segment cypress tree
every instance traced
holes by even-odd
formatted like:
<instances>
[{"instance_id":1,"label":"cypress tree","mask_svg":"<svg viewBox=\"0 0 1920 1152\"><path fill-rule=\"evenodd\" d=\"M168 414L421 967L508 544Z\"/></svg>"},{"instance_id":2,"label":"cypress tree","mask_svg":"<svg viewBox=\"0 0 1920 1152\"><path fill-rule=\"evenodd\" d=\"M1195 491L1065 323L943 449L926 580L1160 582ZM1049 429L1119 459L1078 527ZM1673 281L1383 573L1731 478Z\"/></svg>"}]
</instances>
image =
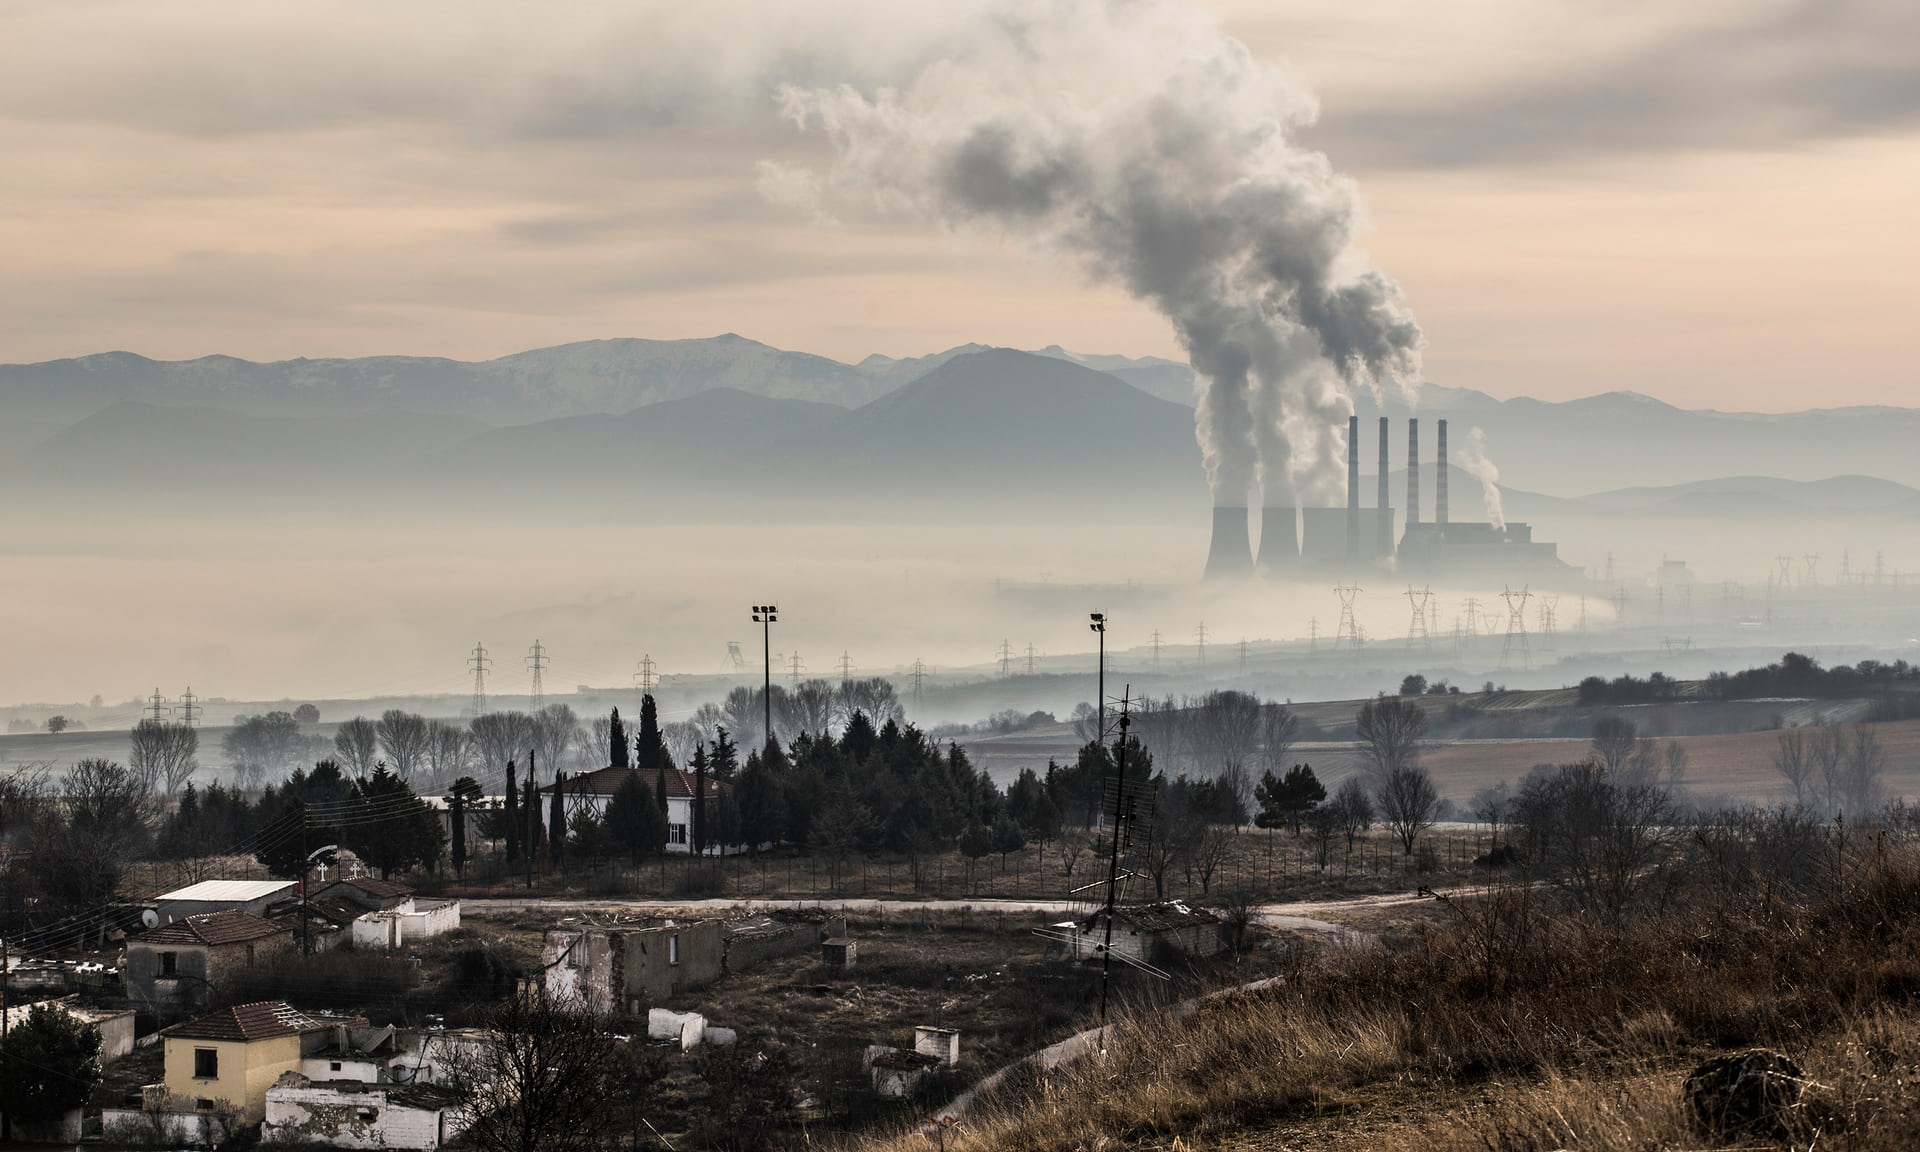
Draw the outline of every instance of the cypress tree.
<instances>
[{"instance_id":1,"label":"cypress tree","mask_svg":"<svg viewBox=\"0 0 1920 1152\"><path fill-rule=\"evenodd\" d=\"M643 696L639 730L634 742L635 746L634 767L643 770L658 771L665 763L664 746L658 722L657 706L651 694Z\"/></svg>"},{"instance_id":2,"label":"cypress tree","mask_svg":"<svg viewBox=\"0 0 1920 1152\"><path fill-rule=\"evenodd\" d=\"M609 729L609 739L610 767L628 768L630 764L626 734L618 709L612 708Z\"/></svg>"},{"instance_id":3,"label":"cypress tree","mask_svg":"<svg viewBox=\"0 0 1920 1152\"><path fill-rule=\"evenodd\" d=\"M510 759L506 773L505 820L506 828L506 858L510 863L519 859L519 827L516 775L516 764Z\"/></svg>"},{"instance_id":4,"label":"cypress tree","mask_svg":"<svg viewBox=\"0 0 1920 1152\"><path fill-rule=\"evenodd\" d=\"M566 830L564 810L563 792L566 774L562 772L556 772L550 808L548 836L552 861L556 867L562 864Z\"/></svg>"},{"instance_id":5,"label":"cypress tree","mask_svg":"<svg viewBox=\"0 0 1920 1152\"><path fill-rule=\"evenodd\" d=\"M707 821L706 807L708 763L705 746L696 747L693 761L695 780L692 814L691 840L694 854L703 855L706 849Z\"/></svg>"}]
</instances>

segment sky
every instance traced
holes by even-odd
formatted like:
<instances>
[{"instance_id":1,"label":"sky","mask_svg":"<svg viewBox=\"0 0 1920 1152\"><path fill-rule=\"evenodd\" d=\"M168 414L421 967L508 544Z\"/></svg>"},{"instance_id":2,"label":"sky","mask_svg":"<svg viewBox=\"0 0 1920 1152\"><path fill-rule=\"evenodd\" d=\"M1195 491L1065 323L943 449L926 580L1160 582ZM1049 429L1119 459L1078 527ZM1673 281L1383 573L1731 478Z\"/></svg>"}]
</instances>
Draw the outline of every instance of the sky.
<instances>
[{"instance_id":1,"label":"sky","mask_svg":"<svg viewBox=\"0 0 1920 1152\"><path fill-rule=\"evenodd\" d=\"M766 172L818 170L832 162L829 141L780 115L781 82L874 89L900 81L994 11L993 3L537 3L502 0L272 4L194 0L12 0L0 15L0 245L0 362L26 362L122 348L165 359L224 353L255 359L406 353L480 359L567 341L617 336L694 337L726 331L843 359L923 353L965 342L1183 357L1167 321L1069 256L991 231L900 215L808 212L767 186ZM1428 380L1550 400L1626 388L1690 407L1755 410L1911 402L1917 380L1905 339L1920 285L1920 8L1906 0L1711 0L1663 2L1192 0L1319 111L1300 137L1354 183L1366 211L1359 242L1420 320Z\"/></svg>"}]
</instances>

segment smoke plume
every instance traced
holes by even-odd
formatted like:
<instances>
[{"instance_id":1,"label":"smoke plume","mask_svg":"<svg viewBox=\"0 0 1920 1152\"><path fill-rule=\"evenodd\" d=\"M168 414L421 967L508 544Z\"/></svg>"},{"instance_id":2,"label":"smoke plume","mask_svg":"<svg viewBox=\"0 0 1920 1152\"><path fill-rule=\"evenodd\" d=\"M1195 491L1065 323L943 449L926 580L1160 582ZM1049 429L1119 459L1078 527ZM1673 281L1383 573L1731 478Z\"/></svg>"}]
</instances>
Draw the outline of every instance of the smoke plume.
<instances>
[{"instance_id":1,"label":"smoke plume","mask_svg":"<svg viewBox=\"0 0 1920 1152\"><path fill-rule=\"evenodd\" d=\"M1359 387L1416 386L1421 335L1394 285L1353 247L1360 209L1354 189L1320 153L1294 146L1289 135L1317 114L1313 98L1178 0L1005 0L984 6L971 32L946 45L900 89L782 85L777 99L796 125L824 130L837 155L819 194L963 228L984 226L1078 261L1097 279L1120 284L1169 318L1198 375L1197 432L1217 504L1241 504L1255 480L1265 488L1267 504L1292 504L1294 491L1327 502L1342 489L1342 426ZM762 183L791 193L816 186L765 163Z\"/></svg>"},{"instance_id":2,"label":"smoke plume","mask_svg":"<svg viewBox=\"0 0 1920 1152\"><path fill-rule=\"evenodd\" d=\"M1480 481L1484 506L1490 523L1496 528L1504 529L1506 525L1501 494L1498 486L1499 472L1486 453L1484 432L1479 426L1470 429L1464 450L1459 453L1458 460L1461 467Z\"/></svg>"}]
</instances>

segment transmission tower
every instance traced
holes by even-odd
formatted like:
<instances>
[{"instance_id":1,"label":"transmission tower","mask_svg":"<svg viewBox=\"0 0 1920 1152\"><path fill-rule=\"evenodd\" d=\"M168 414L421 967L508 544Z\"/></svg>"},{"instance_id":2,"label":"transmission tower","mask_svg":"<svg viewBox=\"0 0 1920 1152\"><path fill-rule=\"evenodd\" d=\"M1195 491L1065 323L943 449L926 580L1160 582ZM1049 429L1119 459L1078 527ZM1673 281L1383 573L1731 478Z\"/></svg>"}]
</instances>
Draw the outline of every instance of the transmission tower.
<instances>
[{"instance_id":1,"label":"transmission tower","mask_svg":"<svg viewBox=\"0 0 1920 1152\"><path fill-rule=\"evenodd\" d=\"M540 640L536 639L525 659L531 674L530 699L531 711L538 712L542 708L544 695L543 682L543 673L550 661Z\"/></svg>"},{"instance_id":2,"label":"transmission tower","mask_svg":"<svg viewBox=\"0 0 1920 1152\"><path fill-rule=\"evenodd\" d=\"M1154 668L1159 669L1160 663L1162 640L1160 631L1156 628L1152 633L1151 642Z\"/></svg>"},{"instance_id":3,"label":"transmission tower","mask_svg":"<svg viewBox=\"0 0 1920 1152\"><path fill-rule=\"evenodd\" d=\"M1029 676L1035 674L1035 660L1036 654L1034 645L1030 642L1026 645L1026 671Z\"/></svg>"},{"instance_id":4,"label":"transmission tower","mask_svg":"<svg viewBox=\"0 0 1920 1152\"><path fill-rule=\"evenodd\" d=\"M910 670L911 689L914 706L918 710L922 699L924 682L926 677L926 666L921 659L916 658Z\"/></svg>"},{"instance_id":5,"label":"transmission tower","mask_svg":"<svg viewBox=\"0 0 1920 1152\"><path fill-rule=\"evenodd\" d=\"M194 726L202 711L196 704L196 697L189 686L183 693L180 710L183 724L190 728Z\"/></svg>"},{"instance_id":6,"label":"transmission tower","mask_svg":"<svg viewBox=\"0 0 1920 1152\"><path fill-rule=\"evenodd\" d=\"M157 723L162 721L167 710L165 706L165 700L157 688L149 699L150 719Z\"/></svg>"},{"instance_id":7,"label":"transmission tower","mask_svg":"<svg viewBox=\"0 0 1920 1152\"><path fill-rule=\"evenodd\" d=\"M1817 565L1820 559L1820 555L1808 553L1802 556L1804 567L1803 582L1810 587L1818 585L1817 574Z\"/></svg>"},{"instance_id":8,"label":"transmission tower","mask_svg":"<svg viewBox=\"0 0 1920 1152\"><path fill-rule=\"evenodd\" d=\"M1008 640L1004 639L998 651L1000 666L1000 676L1005 677L1010 674L1012 655L1012 649Z\"/></svg>"},{"instance_id":9,"label":"transmission tower","mask_svg":"<svg viewBox=\"0 0 1920 1152\"><path fill-rule=\"evenodd\" d=\"M1247 640L1243 638L1238 644L1239 666L1239 671L1242 677L1246 676L1248 665L1248 651L1249 645Z\"/></svg>"},{"instance_id":10,"label":"transmission tower","mask_svg":"<svg viewBox=\"0 0 1920 1152\"><path fill-rule=\"evenodd\" d=\"M1477 598L1469 597L1465 602L1465 614L1464 633L1466 637L1477 639L1480 633L1481 604Z\"/></svg>"},{"instance_id":11,"label":"transmission tower","mask_svg":"<svg viewBox=\"0 0 1920 1152\"><path fill-rule=\"evenodd\" d=\"M1197 651L1197 663L1204 668L1206 658L1207 628L1203 621L1196 629Z\"/></svg>"},{"instance_id":12,"label":"transmission tower","mask_svg":"<svg viewBox=\"0 0 1920 1152\"><path fill-rule=\"evenodd\" d=\"M1317 653L1317 646L1318 632L1317 617L1312 617L1310 620L1309 654Z\"/></svg>"},{"instance_id":13,"label":"transmission tower","mask_svg":"<svg viewBox=\"0 0 1920 1152\"><path fill-rule=\"evenodd\" d=\"M1356 650L1359 646L1359 635L1353 609L1355 599L1362 589L1351 585L1340 585L1333 589L1341 600L1341 614L1335 638L1336 648L1343 640Z\"/></svg>"},{"instance_id":14,"label":"transmission tower","mask_svg":"<svg viewBox=\"0 0 1920 1152\"><path fill-rule=\"evenodd\" d=\"M486 713L487 701L485 686L486 677L493 662L482 643L478 642L467 660L467 667L472 671L474 679L471 706L473 715L477 717Z\"/></svg>"},{"instance_id":15,"label":"transmission tower","mask_svg":"<svg viewBox=\"0 0 1920 1152\"><path fill-rule=\"evenodd\" d=\"M797 689L804 667L801 656L796 650L787 661L790 674L790 686Z\"/></svg>"},{"instance_id":16,"label":"transmission tower","mask_svg":"<svg viewBox=\"0 0 1920 1152\"><path fill-rule=\"evenodd\" d=\"M1776 555L1776 560L1778 567L1778 581L1783 590L1790 584L1793 559L1791 555Z\"/></svg>"},{"instance_id":17,"label":"transmission tower","mask_svg":"<svg viewBox=\"0 0 1920 1152\"><path fill-rule=\"evenodd\" d=\"M1407 639L1408 647L1431 647L1431 638L1428 617L1432 599L1430 587L1423 587L1417 590L1409 586L1405 594L1409 601L1412 609L1409 632Z\"/></svg>"},{"instance_id":18,"label":"transmission tower","mask_svg":"<svg viewBox=\"0 0 1920 1152\"><path fill-rule=\"evenodd\" d=\"M1840 581L1842 585L1850 584L1852 577L1850 559L1850 549L1844 549L1840 567Z\"/></svg>"},{"instance_id":19,"label":"transmission tower","mask_svg":"<svg viewBox=\"0 0 1920 1152\"><path fill-rule=\"evenodd\" d=\"M650 694L658 680L655 671L656 665L649 654L643 654L643 659L639 662L638 669L634 675L635 680L643 694Z\"/></svg>"},{"instance_id":20,"label":"transmission tower","mask_svg":"<svg viewBox=\"0 0 1920 1152\"><path fill-rule=\"evenodd\" d=\"M1530 657L1524 611L1531 594L1524 585L1518 593L1505 587L1501 595L1508 609L1508 624L1502 651L1503 665L1510 666L1513 653L1517 650L1520 655L1523 667L1530 666Z\"/></svg>"},{"instance_id":21,"label":"transmission tower","mask_svg":"<svg viewBox=\"0 0 1920 1152\"><path fill-rule=\"evenodd\" d=\"M853 669L850 659L850 653L844 649L840 662L840 667L842 683L845 684L851 682L851 673Z\"/></svg>"},{"instance_id":22,"label":"transmission tower","mask_svg":"<svg viewBox=\"0 0 1920 1152\"><path fill-rule=\"evenodd\" d=\"M1557 634L1556 619L1558 595L1540 593L1537 611L1539 630L1543 637L1552 638Z\"/></svg>"}]
</instances>

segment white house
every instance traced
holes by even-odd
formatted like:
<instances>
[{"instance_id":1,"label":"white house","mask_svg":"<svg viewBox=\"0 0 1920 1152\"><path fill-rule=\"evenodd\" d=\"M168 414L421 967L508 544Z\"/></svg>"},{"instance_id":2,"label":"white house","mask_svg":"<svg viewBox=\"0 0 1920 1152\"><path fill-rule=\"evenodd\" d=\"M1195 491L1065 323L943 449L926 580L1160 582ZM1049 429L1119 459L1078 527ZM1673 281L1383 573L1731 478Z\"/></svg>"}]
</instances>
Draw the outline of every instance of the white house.
<instances>
[{"instance_id":1,"label":"white house","mask_svg":"<svg viewBox=\"0 0 1920 1152\"><path fill-rule=\"evenodd\" d=\"M298 1072L286 1072L267 1090L262 1143L288 1143L352 1149L437 1149L463 1132L468 1114L463 1096L453 1090L433 1084L377 1084L352 1080L316 1081Z\"/></svg>"},{"instance_id":2,"label":"white house","mask_svg":"<svg viewBox=\"0 0 1920 1152\"><path fill-rule=\"evenodd\" d=\"M666 850L675 853L690 853L696 778L691 774L675 767L658 771L608 767L596 771L568 777L562 786L569 817L584 809L603 819L615 793L629 778L637 778L644 789L654 796L659 796L660 780L664 776L668 830ZM710 804L729 788L725 782L710 777L705 782ZM549 784L539 790L544 797L551 797L554 785ZM744 850L738 845L715 850L732 852Z\"/></svg>"},{"instance_id":3,"label":"white house","mask_svg":"<svg viewBox=\"0 0 1920 1152\"><path fill-rule=\"evenodd\" d=\"M352 944L356 950L397 950L410 941L433 937L459 929L461 922L461 905L457 899L439 900L410 900L407 908L368 912L352 922L351 929Z\"/></svg>"}]
</instances>

